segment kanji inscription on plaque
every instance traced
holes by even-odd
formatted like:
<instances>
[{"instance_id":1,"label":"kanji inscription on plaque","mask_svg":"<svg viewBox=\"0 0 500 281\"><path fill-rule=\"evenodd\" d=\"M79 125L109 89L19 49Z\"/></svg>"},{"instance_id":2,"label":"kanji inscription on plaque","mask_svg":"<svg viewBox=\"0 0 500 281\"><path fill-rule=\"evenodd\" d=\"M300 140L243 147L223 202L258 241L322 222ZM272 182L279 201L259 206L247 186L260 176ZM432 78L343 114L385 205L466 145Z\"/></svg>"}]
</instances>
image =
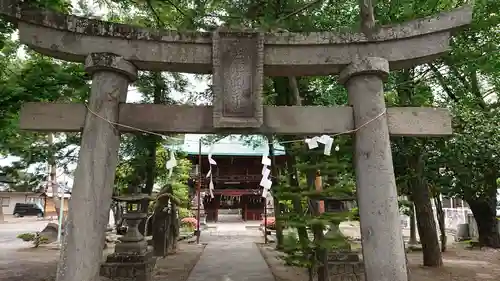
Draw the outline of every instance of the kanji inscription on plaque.
<instances>
[{"instance_id":1,"label":"kanji inscription on plaque","mask_svg":"<svg viewBox=\"0 0 500 281\"><path fill-rule=\"evenodd\" d=\"M264 38L263 34L254 32L227 32L215 31L213 37L213 88L215 97L214 102L214 110L213 115L215 127L233 128L254 127L260 127L263 121L262 114L262 98L261 98L263 78L263 54Z\"/></svg>"}]
</instances>

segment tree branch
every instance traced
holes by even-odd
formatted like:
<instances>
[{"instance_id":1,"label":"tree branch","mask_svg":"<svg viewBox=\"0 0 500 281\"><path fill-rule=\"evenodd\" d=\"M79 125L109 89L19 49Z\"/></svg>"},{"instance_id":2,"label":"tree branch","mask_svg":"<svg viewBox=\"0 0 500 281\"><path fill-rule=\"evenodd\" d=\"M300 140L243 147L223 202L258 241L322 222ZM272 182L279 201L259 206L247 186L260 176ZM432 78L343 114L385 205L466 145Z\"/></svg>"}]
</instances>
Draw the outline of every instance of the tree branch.
<instances>
[{"instance_id":1,"label":"tree branch","mask_svg":"<svg viewBox=\"0 0 500 281\"><path fill-rule=\"evenodd\" d=\"M470 74L471 87L471 91L472 93L475 97L477 101L479 106L483 109L487 108L486 107L486 104L480 90L477 74L477 70L473 70Z\"/></svg>"},{"instance_id":2,"label":"tree branch","mask_svg":"<svg viewBox=\"0 0 500 281\"><path fill-rule=\"evenodd\" d=\"M428 63L428 65L434 74L437 79L439 83L443 88L446 93L450 99L452 99L454 102L459 103L459 99L458 98L453 92L451 88L449 88L446 82L444 77L440 72L438 68L432 63Z\"/></svg>"},{"instance_id":3,"label":"tree branch","mask_svg":"<svg viewBox=\"0 0 500 281\"><path fill-rule=\"evenodd\" d=\"M159 15L154 8L152 4L151 0L147 0L146 2L148 7L151 11L156 20L159 29L160 28L165 26L165 25L163 21L161 19Z\"/></svg>"},{"instance_id":4,"label":"tree branch","mask_svg":"<svg viewBox=\"0 0 500 281\"><path fill-rule=\"evenodd\" d=\"M298 86L297 80L295 76L290 76L289 78L288 76L290 91L291 89L294 99L296 107L297 106L301 106L302 104L302 102L299 91Z\"/></svg>"},{"instance_id":5,"label":"tree branch","mask_svg":"<svg viewBox=\"0 0 500 281\"><path fill-rule=\"evenodd\" d=\"M366 35L370 34L371 31L375 26L374 3L372 3L376 0L358 0L359 5L360 9L361 29L365 34Z\"/></svg>"}]
</instances>

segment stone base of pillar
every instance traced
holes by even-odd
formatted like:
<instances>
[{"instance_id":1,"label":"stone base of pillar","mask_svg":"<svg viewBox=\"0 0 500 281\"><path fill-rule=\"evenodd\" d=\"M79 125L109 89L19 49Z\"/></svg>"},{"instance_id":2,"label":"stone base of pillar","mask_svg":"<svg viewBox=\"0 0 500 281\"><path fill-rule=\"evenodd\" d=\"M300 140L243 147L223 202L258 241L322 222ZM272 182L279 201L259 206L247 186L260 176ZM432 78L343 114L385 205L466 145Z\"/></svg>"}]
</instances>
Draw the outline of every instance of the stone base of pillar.
<instances>
[{"instance_id":1,"label":"stone base of pillar","mask_svg":"<svg viewBox=\"0 0 500 281\"><path fill-rule=\"evenodd\" d=\"M156 263L156 259L153 255L152 247L148 247L148 250L143 254L130 254L114 253L107 256L106 262L101 265L100 271L100 275L114 281L153 281L153 273Z\"/></svg>"},{"instance_id":2,"label":"stone base of pillar","mask_svg":"<svg viewBox=\"0 0 500 281\"><path fill-rule=\"evenodd\" d=\"M365 281L364 266L357 253L347 252L333 252L328 255L328 259L327 263L329 276L328 277L328 281Z\"/></svg>"}]
</instances>

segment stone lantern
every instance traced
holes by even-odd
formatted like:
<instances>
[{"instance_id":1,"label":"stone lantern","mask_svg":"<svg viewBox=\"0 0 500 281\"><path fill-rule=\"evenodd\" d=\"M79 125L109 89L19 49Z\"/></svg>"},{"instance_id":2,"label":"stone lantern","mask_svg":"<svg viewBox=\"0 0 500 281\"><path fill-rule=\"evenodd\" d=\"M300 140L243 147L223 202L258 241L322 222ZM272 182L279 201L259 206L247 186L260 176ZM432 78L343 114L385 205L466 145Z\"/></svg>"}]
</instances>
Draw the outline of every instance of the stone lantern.
<instances>
[{"instance_id":1,"label":"stone lantern","mask_svg":"<svg viewBox=\"0 0 500 281\"><path fill-rule=\"evenodd\" d=\"M326 233L325 238L329 238L339 240L345 239L346 244L340 243L336 249L331 250L327 253L327 257L326 263L329 268L329 274L330 280L364 280L363 262L360 259L358 253L352 252L350 245L346 238L340 230L339 222L334 220L331 223L329 231ZM329 213L343 213L347 211L347 202L352 200L343 200L335 198L329 198L325 200L326 209L325 211Z\"/></svg>"},{"instance_id":2,"label":"stone lantern","mask_svg":"<svg viewBox=\"0 0 500 281\"><path fill-rule=\"evenodd\" d=\"M148 281L152 280L152 272L156 263L156 259L153 255L152 247L148 246L146 239L141 233L138 228L140 221L146 218L149 202L153 200L149 195L141 194L134 194L122 196L114 197L114 200L126 203L126 209L123 217L128 228L124 236L117 239L121 242L116 244L114 253L108 255L106 261L101 267L101 275L112 280L129 281Z\"/></svg>"}]
</instances>

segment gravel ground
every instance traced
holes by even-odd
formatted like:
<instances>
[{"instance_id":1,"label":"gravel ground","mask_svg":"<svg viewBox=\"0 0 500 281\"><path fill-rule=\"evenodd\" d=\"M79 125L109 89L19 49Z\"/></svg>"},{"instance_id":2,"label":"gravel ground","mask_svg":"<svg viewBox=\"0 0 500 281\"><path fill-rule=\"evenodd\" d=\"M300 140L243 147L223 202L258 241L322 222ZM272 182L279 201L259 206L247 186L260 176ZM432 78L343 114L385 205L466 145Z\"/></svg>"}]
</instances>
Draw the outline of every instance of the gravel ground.
<instances>
[{"instance_id":1,"label":"gravel ground","mask_svg":"<svg viewBox=\"0 0 500 281\"><path fill-rule=\"evenodd\" d=\"M42 247L38 248L24 248L16 250L3 251L0 255L0 281L54 281L57 264L58 255L58 250ZM182 242L178 246L178 250L176 254L158 259L155 274L155 280L186 281L190 272L199 259L206 245L189 244Z\"/></svg>"},{"instance_id":2,"label":"gravel ground","mask_svg":"<svg viewBox=\"0 0 500 281\"><path fill-rule=\"evenodd\" d=\"M43 247L37 248L28 248L30 247L28 243L26 243L26 248L2 251L0 255L0 281L24 281L28 280L33 281L49 281L55 279L56 265L59 254L57 249L48 249Z\"/></svg>"},{"instance_id":3,"label":"gravel ground","mask_svg":"<svg viewBox=\"0 0 500 281\"><path fill-rule=\"evenodd\" d=\"M440 268L425 268L421 266L422 260L422 252L413 252L408 254L410 266L411 281L426 281L430 280L437 281L487 281L500 280L500 251L492 249L474 250L470 250L457 246L455 247L449 247L449 250L443 254L444 267ZM301 281L308 280L307 274L305 269L290 267L285 266L279 257L279 253L270 245L260 245L261 252L272 271L277 281Z\"/></svg>"}]
</instances>

